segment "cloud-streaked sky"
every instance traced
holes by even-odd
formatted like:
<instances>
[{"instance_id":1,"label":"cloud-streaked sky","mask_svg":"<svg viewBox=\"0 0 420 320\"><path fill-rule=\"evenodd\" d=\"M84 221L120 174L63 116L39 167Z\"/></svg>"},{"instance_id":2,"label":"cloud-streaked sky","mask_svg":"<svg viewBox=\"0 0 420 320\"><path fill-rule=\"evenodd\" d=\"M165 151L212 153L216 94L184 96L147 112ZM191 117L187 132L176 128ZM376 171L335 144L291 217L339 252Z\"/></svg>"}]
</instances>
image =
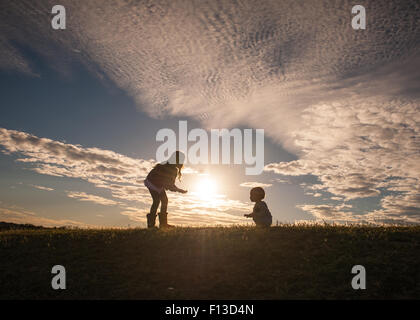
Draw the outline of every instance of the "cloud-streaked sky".
<instances>
[{"instance_id":1,"label":"cloud-streaked sky","mask_svg":"<svg viewBox=\"0 0 420 320\"><path fill-rule=\"evenodd\" d=\"M264 128L266 135L266 171L259 177L244 176L242 169L219 166L188 168L184 184L193 191L187 196L170 194L170 204L175 222L186 224L241 223L247 221L240 217L252 208L246 189L261 184L267 191L267 201L275 220L286 221L320 219L339 222L420 223L420 217L420 25L420 3L416 1L367 1L357 2L366 8L367 30L353 30L351 24L353 1L60 1L67 11L67 30L53 30L50 23L53 1L18 1L0 3L0 80L2 88L0 123L1 174L7 177L0 186L3 201L8 207L0 211L0 220L7 220L16 206L25 206L22 212L37 210L49 219L76 221L81 224L112 225L143 222L150 200L142 181L152 165L156 146L154 136L160 128L176 128L178 119L187 119L194 127L213 128ZM203 200L193 190L203 170L220 184L218 194ZM46 193L45 200L60 193L62 199L53 207L27 200L38 197L29 191ZM54 212L61 202L62 212ZM78 215L70 214L73 208L78 210Z\"/></svg>"}]
</instances>

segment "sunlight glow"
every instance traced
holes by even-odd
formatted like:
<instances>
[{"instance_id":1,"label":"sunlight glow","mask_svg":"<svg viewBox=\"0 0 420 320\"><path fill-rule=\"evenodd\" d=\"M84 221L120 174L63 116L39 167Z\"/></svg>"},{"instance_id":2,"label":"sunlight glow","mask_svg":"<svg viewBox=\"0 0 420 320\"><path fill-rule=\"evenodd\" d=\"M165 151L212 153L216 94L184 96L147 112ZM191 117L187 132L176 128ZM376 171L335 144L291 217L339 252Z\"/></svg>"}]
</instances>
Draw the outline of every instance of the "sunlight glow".
<instances>
[{"instance_id":1,"label":"sunlight glow","mask_svg":"<svg viewBox=\"0 0 420 320\"><path fill-rule=\"evenodd\" d=\"M220 184L222 183L219 177L212 176L206 173L197 176L189 187L190 192L184 195L177 196L183 199L182 208L183 212L194 212L198 214L202 217L207 216L208 219L212 219L224 225L223 216L232 210L239 212L241 217L244 213L249 211L249 205L237 200L228 199L226 195L222 193L223 188ZM228 215L239 221L238 215Z\"/></svg>"},{"instance_id":2,"label":"sunlight glow","mask_svg":"<svg viewBox=\"0 0 420 320\"><path fill-rule=\"evenodd\" d=\"M214 197L216 195L217 187L217 186L215 181L211 179L206 177L206 178L200 180L196 183L195 190L194 190L198 197L204 200L210 199Z\"/></svg>"}]
</instances>

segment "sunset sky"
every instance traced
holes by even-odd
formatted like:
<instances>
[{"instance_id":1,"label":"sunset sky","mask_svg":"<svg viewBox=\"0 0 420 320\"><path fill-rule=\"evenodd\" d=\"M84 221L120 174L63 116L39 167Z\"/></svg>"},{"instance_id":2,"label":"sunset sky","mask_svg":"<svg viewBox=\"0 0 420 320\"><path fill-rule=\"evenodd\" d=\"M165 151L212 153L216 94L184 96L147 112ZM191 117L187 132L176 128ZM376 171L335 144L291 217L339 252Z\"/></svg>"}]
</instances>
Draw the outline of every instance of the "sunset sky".
<instances>
[{"instance_id":1,"label":"sunset sky","mask_svg":"<svg viewBox=\"0 0 420 320\"><path fill-rule=\"evenodd\" d=\"M177 133L179 120L187 120L189 129L249 128L265 130L265 170L261 175L246 176L245 165L186 165L179 187L188 189L186 196L169 192L169 222L178 225L250 224L243 214L253 211L249 196L250 186L261 185L266 191L266 201L276 222L321 221L347 223L420 223L420 24L420 1L224 1L220 0L198 1L59 1L67 10L66 30L53 30L51 9L58 1L17 0L0 2L0 220L49 226L143 226L152 200L142 181L153 166L157 147L156 134L161 128L171 128ZM351 9L356 3L366 7L367 26L365 30L353 30Z\"/></svg>"}]
</instances>

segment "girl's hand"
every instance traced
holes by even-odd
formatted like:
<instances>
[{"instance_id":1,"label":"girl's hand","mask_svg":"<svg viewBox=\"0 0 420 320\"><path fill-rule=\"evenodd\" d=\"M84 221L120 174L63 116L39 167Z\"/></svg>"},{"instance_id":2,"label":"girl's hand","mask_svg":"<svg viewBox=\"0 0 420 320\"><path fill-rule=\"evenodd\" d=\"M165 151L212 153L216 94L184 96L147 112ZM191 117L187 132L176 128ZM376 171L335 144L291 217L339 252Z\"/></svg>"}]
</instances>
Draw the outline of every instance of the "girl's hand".
<instances>
[{"instance_id":1,"label":"girl's hand","mask_svg":"<svg viewBox=\"0 0 420 320\"><path fill-rule=\"evenodd\" d=\"M181 189L179 192L183 194L187 193L189 191Z\"/></svg>"},{"instance_id":2,"label":"girl's hand","mask_svg":"<svg viewBox=\"0 0 420 320\"><path fill-rule=\"evenodd\" d=\"M244 214L244 217L250 218L251 216L251 214Z\"/></svg>"}]
</instances>

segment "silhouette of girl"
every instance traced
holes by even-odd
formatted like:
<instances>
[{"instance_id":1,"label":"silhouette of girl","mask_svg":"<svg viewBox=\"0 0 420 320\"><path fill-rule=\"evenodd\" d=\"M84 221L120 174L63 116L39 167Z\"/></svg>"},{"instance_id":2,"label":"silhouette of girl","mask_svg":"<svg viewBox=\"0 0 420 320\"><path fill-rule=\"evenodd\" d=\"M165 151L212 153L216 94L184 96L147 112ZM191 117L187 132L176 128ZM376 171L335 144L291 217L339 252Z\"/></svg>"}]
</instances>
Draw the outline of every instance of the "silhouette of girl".
<instances>
[{"instance_id":1,"label":"silhouette of girl","mask_svg":"<svg viewBox=\"0 0 420 320\"><path fill-rule=\"evenodd\" d=\"M145 180L144 183L148 189L152 197L153 201L149 214L147 214L147 224L148 228L155 228L156 213L160 203L161 207L159 215L159 224L160 228L173 227L167 223L167 214L168 199L165 190L183 193L187 193L187 190L180 189L175 184L176 177L180 180L182 175L181 171L183 167L185 156L182 152L176 151L168 160L165 164L158 164L150 171Z\"/></svg>"}]
</instances>

